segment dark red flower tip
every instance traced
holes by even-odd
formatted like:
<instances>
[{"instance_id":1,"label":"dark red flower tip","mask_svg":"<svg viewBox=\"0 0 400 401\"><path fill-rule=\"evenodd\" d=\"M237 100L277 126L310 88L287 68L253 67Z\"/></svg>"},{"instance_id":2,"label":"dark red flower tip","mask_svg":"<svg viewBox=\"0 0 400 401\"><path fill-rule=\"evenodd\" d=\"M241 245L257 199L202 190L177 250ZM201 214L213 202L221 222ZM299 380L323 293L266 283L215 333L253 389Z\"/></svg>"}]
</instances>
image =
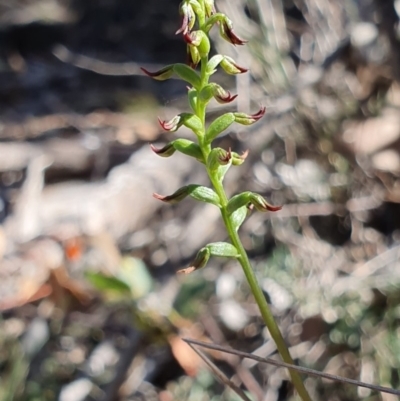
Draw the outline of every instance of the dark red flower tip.
<instances>
[{"instance_id":1,"label":"dark red flower tip","mask_svg":"<svg viewBox=\"0 0 400 401\"><path fill-rule=\"evenodd\" d=\"M175 131L178 129L178 125L180 120L180 117L179 116L175 116L174 118L169 121L161 120L158 116L158 121L161 127L166 131L174 132Z\"/></svg>"},{"instance_id":2,"label":"dark red flower tip","mask_svg":"<svg viewBox=\"0 0 400 401\"><path fill-rule=\"evenodd\" d=\"M273 212L274 212L278 211L282 209L282 206L277 206L269 205L269 203L266 207L267 210Z\"/></svg>"},{"instance_id":3,"label":"dark red flower tip","mask_svg":"<svg viewBox=\"0 0 400 401\"><path fill-rule=\"evenodd\" d=\"M153 144L150 144L150 147L153 152L157 154L161 152L161 149L160 148L156 148Z\"/></svg>"},{"instance_id":4,"label":"dark red flower tip","mask_svg":"<svg viewBox=\"0 0 400 401\"><path fill-rule=\"evenodd\" d=\"M262 118L265 114L266 110L266 107L264 106L262 106L258 112L254 114L250 115L250 117L256 121L257 121Z\"/></svg>"},{"instance_id":5,"label":"dark red flower tip","mask_svg":"<svg viewBox=\"0 0 400 401\"><path fill-rule=\"evenodd\" d=\"M188 31L187 31L185 32L184 32L183 36L184 40L187 44L192 45L193 43L194 38L193 37L192 33Z\"/></svg>"},{"instance_id":6,"label":"dark red flower tip","mask_svg":"<svg viewBox=\"0 0 400 401\"><path fill-rule=\"evenodd\" d=\"M230 146L223 156L219 157L219 161L220 160L222 164L226 164L231 160L232 156L232 152Z\"/></svg>"},{"instance_id":7,"label":"dark red flower tip","mask_svg":"<svg viewBox=\"0 0 400 401\"><path fill-rule=\"evenodd\" d=\"M226 21L222 22L223 26L222 29L225 35L224 34L225 37L231 44L236 45L243 45L248 42L247 41L238 37L230 26L229 26Z\"/></svg>"},{"instance_id":8,"label":"dark red flower tip","mask_svg":"<svg viewBox=\"0 0 400 401\"><path fill-rule=\"evenodd\" d=\"M139 68L145 73L144 74L150 77L158 76L157 75L158 72L151 72L146 69L142 67Z\"/></svg>"},{"instance_id":9,"label":"dark red flower tip","mask_svg":"<svg viewBox=\"0 0 400 401\"><path fill-rule=\"evenodd\" d=\"M189 28L189 23L190 19L188 14L186 13L185 13L182 20L182 24L180 28L175 32L176 35L182 33L186 34L188 32Z\"/></svg>"},{"instance_id":10,"label":"dark red flower tip","mask_svg":"<svg viewBox=\"0 0 400 401\"><path fill-rule=\"evenodd\" d=\"M159 194L155 193L154 192L152 196L155 198L155 199L163 201L168 201L168 196L163 196Z\"/></svg>"},{"instance_id":11,"label":"dark red flower tip","mask_svg":"<svg viewBox=\"0 0 400 401\"><path fill-rule=\"evenodd\" d=\"M222 95L216 95L215 98L219 103L229 103L236 99L238 95L239 94L233 95L229 92L231 91L227 91Z\"/></svg>"}]
</instances>

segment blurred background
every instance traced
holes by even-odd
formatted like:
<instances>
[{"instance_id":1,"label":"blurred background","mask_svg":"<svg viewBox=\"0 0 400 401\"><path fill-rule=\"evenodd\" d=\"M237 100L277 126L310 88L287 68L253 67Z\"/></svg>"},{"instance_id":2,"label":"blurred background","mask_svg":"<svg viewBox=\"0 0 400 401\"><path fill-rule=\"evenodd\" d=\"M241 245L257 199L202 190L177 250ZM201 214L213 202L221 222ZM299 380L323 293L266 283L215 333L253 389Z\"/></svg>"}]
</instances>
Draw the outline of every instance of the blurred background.
<instances>
[{"instance_id":1,"label":"blurred background","mask_svg":"<svg viewBox=\"0 0 400 401\"><path fill-rule=\"evenodd\" d=\"M181 26L177 0L0 0L0 401L128 401L149 400L234 401L240 398L224 386L180 338L186 336L277 359L275 346L262 322L239 265L229 260L212 260L205 269L185 277L174 273L187 265L204 244L227 239L216 208L187 200L176 206L164 205L151 197L153 192L168 194L189 183L209 184L199 163L177 154L166 160L151 153L148 143L165 144L172 136L161 131L156 118L168 119L188 109L185 84L175 79L160 83L142 76L139 65L154 71L165 64L186 61L186 49L181 37L173 34ZM268 113L259 123L245 129L236 125L218 141L218 146L251 152L245 164L230 171L225 181L229 195L248 189L262 194L274 204L284 205L282 211L272 214L253 213L241 228L241 236L262 287L298 365L394 388L399 388L400 348L400 83L399 0L216 0L216 6L233 20L236 34L248 40L247 46L234 48L212 31L214 51L231 56L251 72L235 79L218 72L214 79L239 96L233 106L210 105L210 119L230 110L256 112L263 103ZM214 351L210 358L229 377L258 401L295 400L286 370L254 363ZM395 401L397 397L310 377L305 380L314 401ZM179 136L191 136L181 128Z\"/></svg>"}]
</instances>

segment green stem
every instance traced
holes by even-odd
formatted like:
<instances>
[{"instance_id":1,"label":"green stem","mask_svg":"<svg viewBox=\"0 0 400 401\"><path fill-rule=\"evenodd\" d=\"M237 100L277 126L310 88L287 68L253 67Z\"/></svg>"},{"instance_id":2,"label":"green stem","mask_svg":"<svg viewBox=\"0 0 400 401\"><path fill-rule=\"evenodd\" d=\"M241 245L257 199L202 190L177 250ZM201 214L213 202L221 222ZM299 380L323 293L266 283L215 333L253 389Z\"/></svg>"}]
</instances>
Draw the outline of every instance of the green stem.
<instances>
[{"instance_id":1,"label":"green stem","mask_svg":"<svg viewBox=\"0 0 400 401\"><path fill-rule=\"evenodd\" d=\"M272 337L275 342L279 353L284 361L290 364L294 364L283 337L270 308L260 287L240 238L234 227L226 208L228 201L222 182L216 178L214 174L207 168L207 173L214 188L220 199L221 207L221 214L228 233L231 240L240 255L238 259L242 267L252 293L257 303L262 316L267 327ZM293 370L289 370L293 384L303 401L312 401L309 395L299 374ZM208 58L202 58L201 63L201 76L202 88L208 84L209 77L207 76L206 69ZM203 123L205 133L206 104L199 100L197 110L197 115ZM204 144L201 140L199 143L206 161L211 150L209 145Z\"/></svg>"}]
</instances>

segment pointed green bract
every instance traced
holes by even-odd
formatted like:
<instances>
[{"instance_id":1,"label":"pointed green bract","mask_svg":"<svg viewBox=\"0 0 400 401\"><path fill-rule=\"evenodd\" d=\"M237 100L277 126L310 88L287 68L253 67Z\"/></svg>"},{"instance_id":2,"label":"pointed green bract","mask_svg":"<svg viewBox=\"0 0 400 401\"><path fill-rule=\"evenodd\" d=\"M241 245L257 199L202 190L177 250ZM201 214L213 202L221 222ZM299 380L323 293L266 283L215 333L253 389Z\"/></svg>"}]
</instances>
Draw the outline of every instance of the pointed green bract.
<instances>
[{"instance_id":1,"label":"pointed green bract","mask_svg":"<svg viewBox=\"0 0 400 401\"><path fill-rule=\"evenodd\" d=\"M178 63L173 65L173 69L176 74L185 81L191 84L191 85L197 89L199 89L201 85L201 80L199 76L193 69L188 66L184 64L183 64Z\"/></svg>"},{"instance_id":2,"label":"pointed green bract","mask_svg":"<svg viewBox=\"0 0 400 401\"><path fill-rule=\"evenodd\" d=\"M170 142L162 148L158 149L151 145L152 150L158 155L166 158L171 156L177 151L187 155L195 158L202 163L204 163L204 157L202 153L201 149L198 144L197 144L192 141L182 138Z\"/></svg>"},{"instance_id":3,"label":"pointed green bract","mask_svg":"<svg viewBox=\"0 0 400 401\"><path fill-rule=\"evenodd\" d=\"M195 114L187 113L182 113L181 116L182 120L182 124L193 131L197 136L202 136L203 134L203 125L201 121Z\"/></svg>"},{"instance_id":4,"label":"pointed green bract","mask_svg":"<svg viewBox=\"0 0 400 401\"><path fill-rule=\"evenodd\" d=\"M213 84L209 84L202 88L202 89L200 92L200 99L205 103L207 103L213 98L214 94L214 88Z\"/></svg>"},{"instance_id":5,"label":"pointed green bract","mask_svg":"<svg viewBox=\"0 0 400 401\"><path fill-rule=\"evenodd\" d=\"M157 199L170 204L174 204L178 203L188 196L200 201L212 204L220 208L220 200L217 194L210 188L198 185L192 184L191 185L185 186L179 189L171 195L164 196L157 194L152 195Z\"/></svg>"},{"instance_id":6,"label":"pointed green bract","mask_svg":"<svg viewBox=\"0 0 400 401\"><path fill-rule=\"evenodd\" d=\"M193 112L196 113L197 111L198 92L197 91L195 88L189 88L188 92L188 96L189 104Z\"/></svg>"},{"instance_id":7,"label":"pointed green bract","mask_svg":"<svg viewBox=\"0 0 400 401\"><path fill-rule=\"evenodd\" d=\"M242 206L234 211L231 215L231 220L235 231L239 231L238 230L244 221L247 215L248 211L247 207L246 206Z\"/></svg>"},{"instance_id":8,"label":"pointed green bract","mask_svg":"<svg viewBox=\"0 0 400 401\"><path fill-rule=\"evenodd\" d=\"M227 113L219 117L211 123L206 132L205 137L206 143L211 143L216 137L227 129L235 120L235 118L234 113Z\"/></svg>"},{"instance_id":9,"label":"pointed green bract","mask_svg":"<svg viewBox=\"0 0 400 401\"><path fill-rule=\"evenodd\" d=\"M174 146L174 148L178 151L182 153L195 158L202 163L204 163L204 157L200 148L199 145L189 140L181 138L174 141L173 140Z\"/></svg>"},{"instance_id":10,"label":"pointed green bract","mask_svg":"<svg viewBox=\"0 0 400 401\"><path fill-rule=\"evenodd\" d=\"M221 13L215 13L209 17L206 21L203 28L206 31L204 32L209 32L210 29L217 23L224 20L225 19L225 15Z\"/></svg>"},{"instance_id":11,"label":"pointed green bract","mask_svg":"<svg viewBox=\"0 0 400 401\"><path fill-rule=\"evenodd\" d=\"M211 75L215 72L217 67L221 62L224 58L224 56L222 55L215 55L209 60L207 64L206 69L207 74Z\"/></svg>"},{"instance_id":12,"label":"pointed green bract","mask_svg":"<svg viewBox=\"0 0 400 401\"><path fill-rule=\"evenodd\" d=\"M221 207L219 198L215 191L210 188L202 186L193 185L189 185L189 187L193 187L190 192L190 196L195 199L204 202L208 203L213 204L218 207Z\"/></svg>"},{"instance_id":13,"label":"pointed green bract","mask_svg":"<svg viewBox=\"0 0 400 401\"><path fill-rule=\"evenodd\" d=\"M222 257L227 257L236 258L240 257L240 255L236 248L236 247L229 243L225 242L214 242L216 243L211 243L205 246L209 249L211 256Z\"/></svg>"},{"instance_id":14,"label":"pointed green bract","mask_svg":"<svg viewBox=\"0 0 400 401\"><path fill-rule=\"evenodd\" d=\"M233 215L231 214L240 208L242 208L243 206L247 206L250 202L250 198L251 192L248 191L234 196L229 200L227 207L227 211L229 215Z\"/></svg>"}]
</instances>

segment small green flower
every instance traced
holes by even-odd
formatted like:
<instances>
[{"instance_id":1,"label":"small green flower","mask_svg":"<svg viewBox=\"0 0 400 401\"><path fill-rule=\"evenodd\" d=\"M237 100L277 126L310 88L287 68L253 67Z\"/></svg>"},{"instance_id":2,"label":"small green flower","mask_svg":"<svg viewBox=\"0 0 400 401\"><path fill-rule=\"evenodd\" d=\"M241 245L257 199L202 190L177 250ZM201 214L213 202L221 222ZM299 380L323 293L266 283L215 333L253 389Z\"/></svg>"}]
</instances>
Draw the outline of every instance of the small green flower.
<instances>
[{"instance_id":1,"label":"small green flower","mask_svg":"<svg viewBox=\"0 0 400 401\"><path fill-rule=\"evenodd\" d=\"M196 19L196 15L191 4L187 1L183 1L180 6L179 9L180 13L183 17L182 24L180 28L176 31L176 34L182 33L185 34L192 29L195 23Z\"/></svg>"},{"instance_id":2,"label":"small green flower","mask_svg":"<svg viewBox=\"0 0 400 401\"><path fill-rule=\"evenodd\" d=\"M232 23L226 16L223 21L220 24L220 33L221 37L230 43L234 45L243 45L248 42L247 41L240 38L234 33L232 26Z\"/></svg>"},{"instance_id":3,"label":"small green flower","mask_svg":"<svg viewBox=\"0 0 400 401\"><path fill-rule=\"evenodd\" d=\"M225 72L231 75L235 75L245 73L249 70L245 68L240 66L231 58L227 56L224 56L220 63L221 66Z\"/></svg>"}]
</instances>

